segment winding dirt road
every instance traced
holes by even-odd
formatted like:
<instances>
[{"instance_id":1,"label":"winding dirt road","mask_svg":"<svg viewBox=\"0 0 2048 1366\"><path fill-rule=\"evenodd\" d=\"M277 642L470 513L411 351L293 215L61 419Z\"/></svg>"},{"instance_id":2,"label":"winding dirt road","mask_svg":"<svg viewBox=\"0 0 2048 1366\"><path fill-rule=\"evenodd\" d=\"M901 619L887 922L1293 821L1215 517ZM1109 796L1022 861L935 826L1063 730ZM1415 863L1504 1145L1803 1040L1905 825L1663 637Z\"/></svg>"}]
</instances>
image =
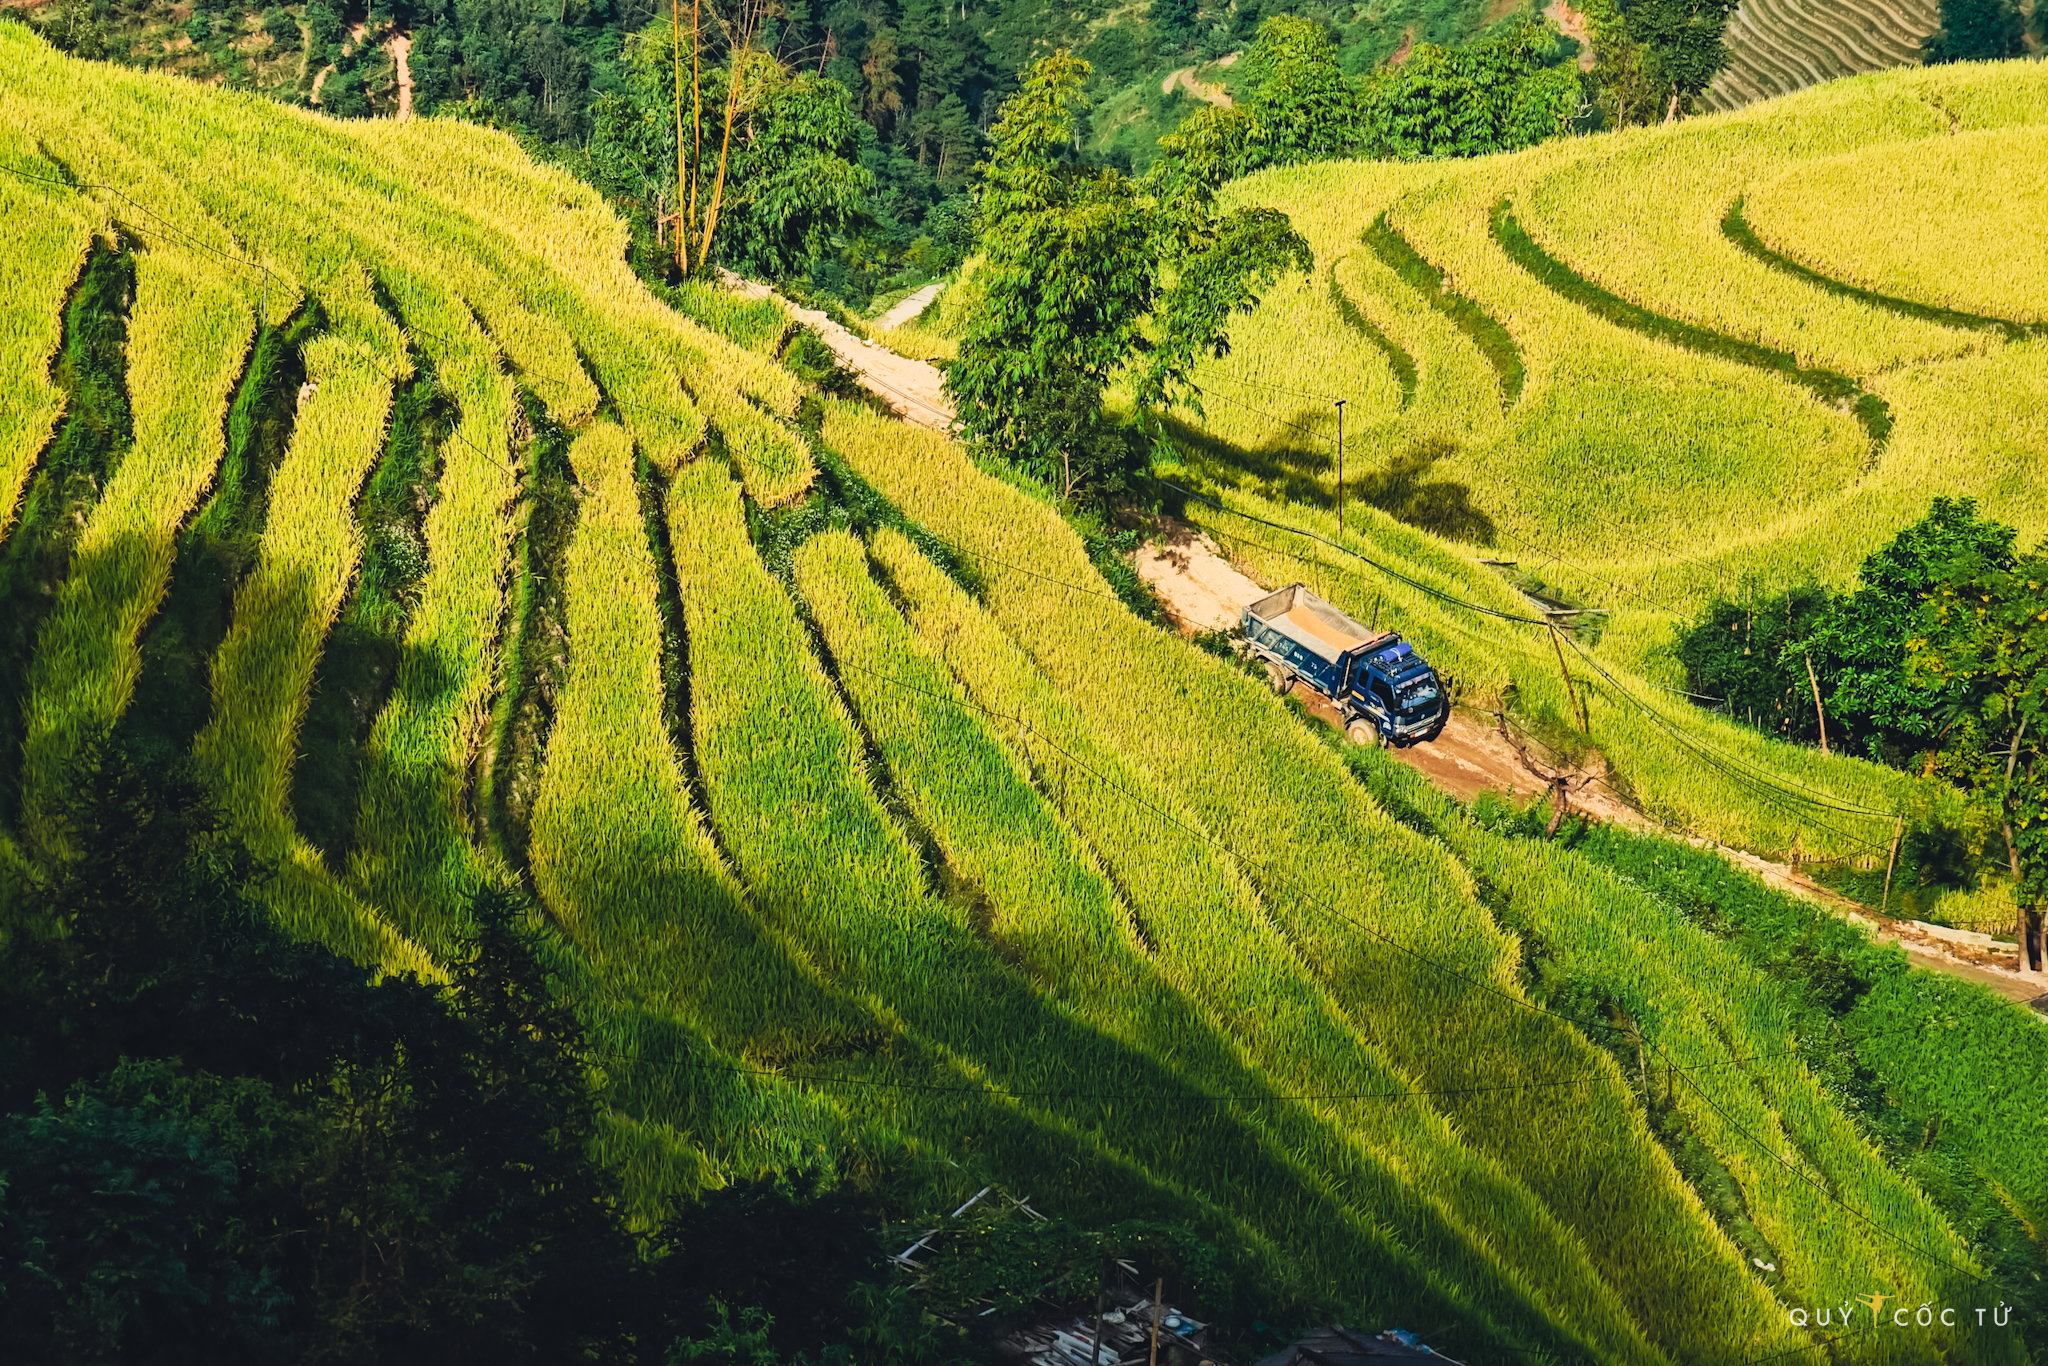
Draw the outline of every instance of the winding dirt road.
<instances>
[{"instance_id":1,"label":"winding dirt road","mask_svg":"<svg viewBox=\"0 0 2048 1366\"><path fill-rule=\"evenodd\" d=\"M1926 922L1890 919L1818 883L1794 866L1684 836L1674 836L1715 852L1769 884L1866 926L1878 941L1897 943L1917 966L1974 981L2014 1001L2027 1002L2048 994L2048 975L2018 970L2016 946ZM1185 632L1228 630L1238 625L1243 608L1269 591L1232 564L1209 537L1185 525L1164 521L1155 537L1137 550L1134 567L1159 597L1170 618ZM1420 772L1442 791L1468 802L1487 789L1526 799L1547 787L1485 712L1455 708L1437 742L1389 752L1392 759ZM1586 780L1570 792L1570 808L1595 819L1653 833L1670 833L1602 784L1608 770L1597 752L1577 772ZM1297 689L1297 697L1311 714L1340 730L1343 722L1333 705L1313 692Z\"/></svg>"},{"instance_id":2,"label":"winding dirt road","mask_svg":"<svg viewBox=\"0 0 2048 1366\"><path fill-rule=\"evenodd\" d=\"M862 386L889 406L901 419L935 430L947 430L955 416L943 393L941 371L928 363L903 357L852 333L820 311L803 308L776 293L772 288L720 269L719 278L728 288L748 299L774 298L793 318L816 331L842 365L853 372Z\"/></svg>"}]
</instances>

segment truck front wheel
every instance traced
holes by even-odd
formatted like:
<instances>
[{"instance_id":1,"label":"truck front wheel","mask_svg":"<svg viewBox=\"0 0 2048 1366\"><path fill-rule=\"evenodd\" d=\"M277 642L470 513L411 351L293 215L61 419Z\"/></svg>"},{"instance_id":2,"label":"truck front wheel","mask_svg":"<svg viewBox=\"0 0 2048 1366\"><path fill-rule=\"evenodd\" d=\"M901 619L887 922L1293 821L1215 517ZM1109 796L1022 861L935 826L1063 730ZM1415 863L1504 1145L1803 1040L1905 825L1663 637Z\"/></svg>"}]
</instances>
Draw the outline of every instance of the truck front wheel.
<instances>
[{"instance_id":1,"label":"truck front wheel","mask_svg":"<svg viewBox=\"0 0 2048 1366\"><path fill-rule=\"evenodd\" d=\"M1370 745L1377 746L1382 743L1383 737L1378 729L1371 721L1362 718L1353 720L1347 725L1346 736L1352 743L1363 746Z\"/></svg>"},{"instance_id":2,"label":"truck front wheel","mask_svg":"<svg viewBox=\"0 0 2048 1366\"><path fill-rule=\"evenodd\" d=\"M1270 689L1276 696L1285 695L1292 683L1292 678L1278 666L1269 662L1264 666Z\"/></svg>"}]
</instances>

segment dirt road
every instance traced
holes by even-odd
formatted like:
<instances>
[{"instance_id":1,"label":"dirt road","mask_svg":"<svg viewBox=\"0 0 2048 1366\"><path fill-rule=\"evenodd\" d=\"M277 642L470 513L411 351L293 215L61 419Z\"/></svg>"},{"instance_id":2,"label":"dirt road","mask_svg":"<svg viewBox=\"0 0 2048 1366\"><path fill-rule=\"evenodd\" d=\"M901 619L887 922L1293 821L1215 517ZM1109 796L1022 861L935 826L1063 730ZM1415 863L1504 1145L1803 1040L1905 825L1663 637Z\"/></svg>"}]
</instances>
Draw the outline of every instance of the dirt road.
<instances>
[{"instance_id":1,"label":"dirt road","mask_svg":"<svg viewBox=\"0 0 2048 1366\"><path fill-rule=\"evenodd\" d=\"M406 34L396 34L389 40L388 49L394 63L398 96L396 119L403 121L413 116L413 84L409 68L409 52L412 38Z\"/></svg>"},{"instance_id":2,"label":"dirt road","mask_svg":"<svg viewBox=\"0 0 2048 1366\"><path fill-rule=\"evenodd\" d=\"M1916 965L1978 982L2011 1000L2026 1002L2048 994L2048 974L2018 971L2016 948L1985 937L1923 922L1887 918L1817 883L1797 867L1690 838L1691 844L1710 849L1769 884L1866 925L1879 941L1898 943ZM1187 633L1231 629L1239 622L1243 608L1269 591L1231 564L1208 537L1188 526L1169 522L1135 554L1136 571L1153 588L1173 622ZM1487 713L1461 708L1454 711L1436 742L1390 751L1391 758L1421 773L1440 789L1466 802L1487 789L1526 799L1547 788ZM1588 780L1570 794L1571 808L1598 820L1656 833L1662 827L1603 785L1606 763L1595 751L1578 771ZM1341 730L1342 718L1328 701L1308 690L1297 691L1306 710Z\"/></svg>"},{"instance_id":3,"label":"dirt road","mask_svg":"<svg viewBox=\"0 0 2048 1366\"><path fill-rule=\"evenodd\" d=\"M876 330L886 330L905 325L920 316L942 290L943 282L935 282L912 293L876 319L873 324Z\"/></svg>"},{"instance_id":4,"label":"dirt road","mask_svg":"<svg viewBox=\"0 0 2048 1366\"><path fill-rule=\"evenodd\" d=\"M801 307L776 294L770 287L721 270L720 277L727 287L747 298L774 298L797 320L815 330L842 364L854 373L863 387L886 403L901 419L935 430L947 430L955 416L943 393L941 371L926 362L908 359L853 334L822 312Z\"/></svg>"},{"instance_id":5,"label":"dirt road","mask_svg":"<svg viewBox=\"0 0 2048 1366\"><path fill-rule=\"evenodd\" d=\"M1191 96L1222 108L1230 108L1233 104L1232 98L1222 85L1199 82L1196 78L1194 66L1173 71L1162 81L1161 94L1172 94L1177 87ZM1219 61L1218 66L1228 63Z\"/></svg>"}]
</instances>

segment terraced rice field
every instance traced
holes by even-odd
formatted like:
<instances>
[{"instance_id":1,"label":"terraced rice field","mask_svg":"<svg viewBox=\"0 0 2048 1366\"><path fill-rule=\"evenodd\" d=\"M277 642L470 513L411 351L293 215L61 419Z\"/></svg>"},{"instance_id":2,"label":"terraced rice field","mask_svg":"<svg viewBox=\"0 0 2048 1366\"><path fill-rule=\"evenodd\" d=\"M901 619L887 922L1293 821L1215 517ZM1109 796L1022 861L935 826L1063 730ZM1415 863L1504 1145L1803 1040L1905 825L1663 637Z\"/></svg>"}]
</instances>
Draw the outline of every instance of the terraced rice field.
<instances>
[{"instance_id":1,"label":"terraced rice field","mask_svg":"<svg viewBox=\"0 0 2048 1366\"><path fill-rule=\"evenodd\" d=\"M2047 344L2034 331L2041 273L2011 215L2032 201L2048 75L2035 63L1906 70L1842 82L1729 115L1466 163L1317 165L1250 178L1232 192L1288 211L1316 250L1317 275L1281 284L1234 334L1232 354L1201 369L1206 416L1180 431L1188 478L1232 511L1190 503L1188 514L1271 583L1307 577L1356 612L1401 603L1392 622L1443 654L1476 697L1507 689L1565 720L1568 704L1548 643L1480 627L1338 553L1262 527L1244 514L1309 528L1379 558L1443 567L1445 591L1512 610L1520 601L1477 557L1509 561L1575 601L1608 610L1591 697L1605 749L1647 808L1685 828L1750 845L1868 857L1883 832L1865 815L1815 818L1793 806L1741 802L1728 762L1790 775L1837 806L1884 811L1897 797L1868 765L1827 763L1717 726L1667 690L1681 681L1659 648L1708 598L1814 578L1837 584L1939 494L1969 494L2029 543L2048 532ZM1434 462L1409 480L1408 526L1368 504L1397 458L1421 448ZM1335 399L1345 399L1349 539L1336 536ZM1697 737L1696 753L1675 758L1672 727Z\"/></svg>"},{"instance_id":2,"label":"terraced rice field","mask_svg":"<svg viewBox=\"0 0 2048 1366\"><path fill-rule=\"evenodd\" d=\"M1725 111L1790 93L1816 84L1858 74L1918 64L1923 41L1939 27L1939 7L1935 0L1742 0L1726 31L1731 61L1708 88L1701 100L1703 109Z\"/></svg>"},{"instance_id":3,"label":"terraced rice field","mask_svg":"<svg viewBox=\"0 0 2048 1366\"><path fill-rule=\"evenodd\" d=\"M280 872L267 895L296 931L383 968L437 974L482 881L521 888L548 929L552 971L585 1016L609 1106L601 1140L647 1221L705 1187L778 1166L889 1173L903 1212L942 1210L995 1183L1078 1220L1170 1219L1215 1243L1225 1277L1348 1321L1423 1322L1459 1358L1651 1363L1787 1358L1821 1349L1784 1309L1866 1292L1965 1303L1970 1248L1908 1179L1882 1162L1799 1058L1785 996L1658 900L1568 855L1489 834L1428 795L1375 791L1253 679L1126 611L1057 511L937 435L809 396L786 371L663 308L623 268L624 231L592 192L471 125L351 123L57 56L15 25L0 28L0 189L41 217L7 264L0 451L9 499L0 666L23 706L0 735L8 864L62 858L65 775L104 730L148 757L190 759L239 835ZM1211 524L1247 560L1357 605L1369 588L1356 561L1246 534L1236 512L1281 513L1402 564L1413 579L1508 611L1519 600L1465 548L1372 511L1339 529L1315 502L1322 466L1261 442L1260 365L1313 364L1272 383L1357 386L1359 449L1378 459L1416 430L1452 434L1483 501L1519 479L1646 537L1765 496L1789 519L1830 516L1870 452L1867 428L1787 378L1590 316L1502 252L1499 205L1581 279L1720 328L1697 273L1642 264L1695 246L1685 232L1625 223L1587 259L1574 148L1465 168L1317 168L1253 187L1292 195L1325 264L1304 287L1279 290L1218 377L1243 395L1189 471L1219 496ZM1593 688L1596 740L1633 762L1660 810L1754 844L1861 836L1853 819L1816 832L1732 783L1650 763L1673 729L1774 780L1882 812L1887 779L1856 763L1791 752ZM1831 294L1812 311L1813 363L1885 396L1907 441L1923 374L2024 375L2032 352L1937 325L1887 332ZM1385 607L1462 678L1523 688L1529 710L1563 706L1540 649L1404 588ZM2021 1361L2018 1339L1961 1326L1831 1343L1841 1362ZM1631 1024L1539 1006L1525 970L1539 949L1629 1007ZM1442 275L1427 299L1360 236L1376 222L1402 245ZM1691 224L1752 172L1669 181ZM1657 616L1619 617L1602 667L1634 668ZM1601 143L1634 176L1659 179L1663 134ZM1742 265L1744 296L1773 309L1805 287ZM1674 594L1621 541L1602 543L1608 571ZM1700 564L1789 532L1771 521L1699 547ZM1723 486L1745 441L1761 495ZM1708 451L1687 444L1703 412L1723 423ZM893 510L871 528L828 496ZM1565 433L1531 468L1530 431ZM1673 468L1632 479L1646 444Z\"/></svg>"}]
</instances>

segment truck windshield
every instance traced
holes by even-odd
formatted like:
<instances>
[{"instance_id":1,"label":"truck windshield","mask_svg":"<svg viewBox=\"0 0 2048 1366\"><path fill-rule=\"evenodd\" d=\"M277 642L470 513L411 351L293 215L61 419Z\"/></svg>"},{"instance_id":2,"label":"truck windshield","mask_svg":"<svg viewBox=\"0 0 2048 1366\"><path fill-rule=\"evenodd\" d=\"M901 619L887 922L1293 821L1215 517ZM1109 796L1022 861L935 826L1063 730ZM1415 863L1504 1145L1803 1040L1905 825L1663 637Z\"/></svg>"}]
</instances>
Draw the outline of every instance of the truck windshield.
<instances>
[{"instance_id":1,"label":"truck windshield","mask_svg":"<svg viewBox=\"0 0 2048 1366\"><path fill-rule=\"evenodd\" d=\"M1438 694L1434 678L1427 673L1419 677L1399 683L1397 691L1400 706L1404 709L1412 709L1434 699Z\"/></svg>"}]
</instances>

